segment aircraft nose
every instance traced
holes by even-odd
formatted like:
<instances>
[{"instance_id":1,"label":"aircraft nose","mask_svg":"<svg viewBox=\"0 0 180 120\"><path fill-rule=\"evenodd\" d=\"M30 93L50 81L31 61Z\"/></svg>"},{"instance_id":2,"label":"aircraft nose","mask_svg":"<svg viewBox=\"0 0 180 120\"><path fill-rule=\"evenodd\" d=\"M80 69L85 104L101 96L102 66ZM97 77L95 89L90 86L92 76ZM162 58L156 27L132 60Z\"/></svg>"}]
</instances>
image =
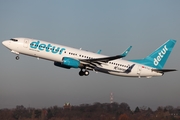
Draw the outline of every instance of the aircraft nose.
<instances>
[{"instance_id":1,"label":"aircraft nose","mask_svg":"<svg viewBox=\"0 0 180 120\"><path fill-rule=\"evenodd\" d=\"M4 41L1 43L5 46L7 46L8 45L8 41Z\"/></svg>"},{"instance_id":2,"label":"aircraft nose","mask_svg":"<svg viewBox=\"0 0 180 120\"><path fill-rule=\"evenodd\" d=\"M5 46L6 41L4 41L1 43Z\"/></svg>"}]
</instances>

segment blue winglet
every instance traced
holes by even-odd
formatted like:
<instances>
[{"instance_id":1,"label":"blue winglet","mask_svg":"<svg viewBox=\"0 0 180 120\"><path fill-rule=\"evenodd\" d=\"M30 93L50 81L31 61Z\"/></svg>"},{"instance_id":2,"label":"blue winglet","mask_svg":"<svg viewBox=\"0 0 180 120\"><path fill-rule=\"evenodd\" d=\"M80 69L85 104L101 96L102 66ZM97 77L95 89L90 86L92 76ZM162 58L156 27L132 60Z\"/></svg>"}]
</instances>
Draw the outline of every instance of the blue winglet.
<instances>
[{"instance_id":1,"label":"blue winglet","mask_svg":"<svg viewBox=\"0 0 180 120\"><path fill-rule=\"evenodd\" d=\"M102 50L98 50L97 53L98 54L100 54Z\"/></svg>"},{"instance_id":2,"label":"blue winglet","mask_svg":"<svg viewBox=\"0 0 180 120\"><path fill-rule=\"evenodd\" d=\"M126 57L130 50L131 50L132 46L129 46L121 55L121 56Z\"/></svg>"}]
</instances>

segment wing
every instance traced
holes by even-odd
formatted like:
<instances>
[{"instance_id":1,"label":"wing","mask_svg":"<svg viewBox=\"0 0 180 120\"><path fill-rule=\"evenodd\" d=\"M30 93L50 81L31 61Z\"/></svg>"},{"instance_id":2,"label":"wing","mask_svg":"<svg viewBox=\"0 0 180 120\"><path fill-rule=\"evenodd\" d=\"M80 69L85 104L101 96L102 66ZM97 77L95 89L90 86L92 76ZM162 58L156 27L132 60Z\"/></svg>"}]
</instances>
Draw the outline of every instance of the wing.
<instances>
[{"instance_id":1,"label":"wing","mask_svg":"<svg viewBox=\"0 0 180 120\"><path fill-rule=\"evenodd\" d=\"M100 64L105 64L110 61L113 60L123 58L127 56L132 47L133 46L128 47L121 55L117 55L113 56L100 58L88 59L79 59L79 60L84 67L91 69L97 68L97 67L102 65Z\"/></svg>"},{"instance_id":2,"label":"wing","mask_svg":"<svg viewBox=\"0 0 180 120\"><path fill-rule=\"evenodd\" d=\"M92 62L106 62L117 59L122 58L127 56L132 47L132 46L128 47L121 55L117 55L108 57L101 58L87 59L80 59L80 61L85 62L89 62L87 63ZM98 53L99 55L99 52Z\"/></svg>"},{"instance_id":3,"label":"wing","mask_svg":"<svg viewBox=\"0 0 180 120\"><path fill-rule=\"evenodd\" d=\"M125 57L121 55L117 55L115 56L107 57L101 58L87 59L80 59L80 61L85 62L89 62L87 63L92 62L106 62L117 59Z\"/></svg>"},{"instance_id":4,"label":"wing","mask_svg":"<svg viewBox=\"0 0 180 120\"><path fill-rule=\"evenodd\" d=\"M122 57L121 55L115 55L117 56L105 57L101 58L89 59L79 59L80 63L82 64L84 68L91 70L95 70L95 68L97 68L101 66L103 64L107 64L108 61L114 60L119 58L123 58Z\"/></svg>"},{"instance_id":5,"label":"wing","mask_svg":"<svg viewBox=\"0 0 180 120\"><path fill-rule=\"evenodd\" d=\"M97 68L103 68L101 67L103 63L103 65L108 65L107 63L112 60L113 60L125 57L128 53L130 50L132 46L129 47L129 48L120 55L118 55L107 57L98 58L88 59L82 59L67 57L63 57L62 62L56 62L55 60L54 65L56 66L65 68L70 69L71 67L75 68L79 68L78 67L82 69L97 70ZM127 70L126 72L128 72Z\"/></svg>"}]
</instances>

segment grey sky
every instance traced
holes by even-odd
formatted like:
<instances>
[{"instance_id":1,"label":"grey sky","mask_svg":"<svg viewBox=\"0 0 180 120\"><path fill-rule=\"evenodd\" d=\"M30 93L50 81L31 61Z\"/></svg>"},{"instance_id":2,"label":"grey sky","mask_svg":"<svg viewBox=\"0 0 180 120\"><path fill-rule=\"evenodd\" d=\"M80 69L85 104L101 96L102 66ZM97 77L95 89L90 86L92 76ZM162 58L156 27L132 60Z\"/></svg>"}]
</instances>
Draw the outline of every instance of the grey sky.
<instances>
[{"instance_id":1,"label":"grey sky","mask_svg":"<svg viewBox=\"0 0 180 120\"><path fill-rule=\"evenodd\" d=\"M143 58L149 54L162 44L169 39L176 39L177 43L164 68L175 68L180 70L179 58L180 22L180 0L175 0L171 1L167 0L153 0L149 1L139 0L129 0L113 1L103 0L95 1L97 0L86 1L82 0L72 1L68 0L60 1L56 0L52 1L19 1L21 0L11 1L7 0L0 2L0 39L1 41L15 37L26 37L38 39L65 45L77 48L82 48L94 52L102 48L102 54L109 55L116 55L122 53L128 46L132 45L133 47L129 54L125 59L130 59ZM61 68L55 67L52 62L44 60L38 60L34 58L21 55L19 61L15 60L15 56L1 44L0 51L1 58L0 67L0 108L11 108L20 105L29 106L39 108L57 105L62 107L65 102L69 102L73 105L78 105L84 103L92 104L95 102L110 102L110 93L114 92L114 101L119 103L124 102L128 103L133 110L137 106L147 106L155 109L159 106L173 105L175 107L180 106L180 82L179 71L165 74L163 77L157 77L149 79L143 78L126 78L91 72L88 77L81 77L78 75L79 69L74 69L68 70Z\"/></svg>"}]
</instances>

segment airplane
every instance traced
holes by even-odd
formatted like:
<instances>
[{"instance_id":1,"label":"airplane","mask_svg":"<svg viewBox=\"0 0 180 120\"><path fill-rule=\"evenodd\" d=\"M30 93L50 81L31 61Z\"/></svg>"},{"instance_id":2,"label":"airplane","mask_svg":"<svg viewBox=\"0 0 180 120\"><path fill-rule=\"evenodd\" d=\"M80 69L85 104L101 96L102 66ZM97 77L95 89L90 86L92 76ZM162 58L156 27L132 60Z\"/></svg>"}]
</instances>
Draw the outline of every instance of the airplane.
<instances>
[{"instance_id":1,"label":"airplane","mask_svg":"<svg viewBox=\"0 0 180 120\"><path fill-rule=\"evenodd\" d=\"M166 42L148 56L142 59L130 60L125 60L121 58L125 58L131 49L133 47L131 46L125 50L122 54L113 56L109 56L101 55L100 52L95 53L91 52L62 45L34 39L26 38L11 38L13 39L6 40L1 43L6 47L13 53L17 55L16 58L18 61L20 53L21 54L26 55L34 57L48 60L53 61L55 66L64 68L68 69L73 68L80 68L79 76L88 76L90 71L100 72L108 74L117 76L130 77L144 77L149 78L157 76L162 76L167 72L176 71L176 69L163 69L164 66L173 48L176 43L176 40L171 39Z\"/></svg>"}]
</instances>

